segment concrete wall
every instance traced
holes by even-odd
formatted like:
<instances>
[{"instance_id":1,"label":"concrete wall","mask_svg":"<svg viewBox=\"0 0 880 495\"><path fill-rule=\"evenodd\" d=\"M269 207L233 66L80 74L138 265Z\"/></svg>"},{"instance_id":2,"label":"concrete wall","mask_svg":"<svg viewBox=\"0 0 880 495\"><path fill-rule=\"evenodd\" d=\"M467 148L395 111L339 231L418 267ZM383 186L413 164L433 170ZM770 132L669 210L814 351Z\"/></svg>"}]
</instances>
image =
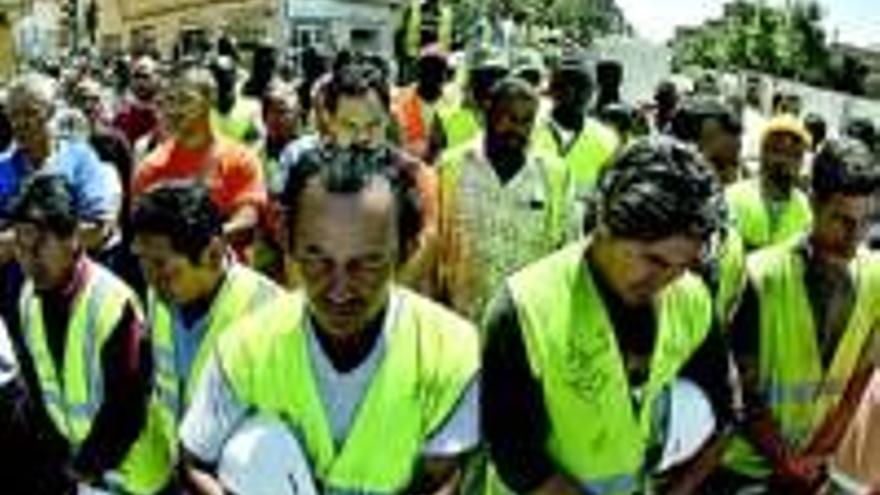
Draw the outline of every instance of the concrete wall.
<instances>
[{"instance_id":1,"label":"concrete wall","mask_svg":"<svg viewBox=\"0 0 880 495\"><path fill-rule=\"evenodd\" d=\"M635 103L651 100L656 86L671 75L671 66L672 52L668 47L637 38L632 38L620 36L614 36L598 39L588 50L590 61L594 63L603 59L612 59L620 61L624 67L624 78L621 90L621 97L624 101Z\"/></svg>"},{"instance_id":2,"label":"concrete wall","mask_svg":"<svg viewBox=\"0 0 880 495\"><path fill-rule=\"evenodd\" d=\"M655 87L660 81L673 77L671 70L671 49L642 40L622 37L610 37L597 40L590 52L592 61L604 58L615 58L624 64L624 81L621 97L632 103L651 100ZM765 75L768 88L780 88L801 95L804 112L813 112L821 114L827 121L829 129L836 130L850 118L858 116L870 118L880 126L880 100L862 98L810 86L792 81L777 79ZM747 75L739 74L733 76L742 88Z\"/></svg>"}]
</instances>

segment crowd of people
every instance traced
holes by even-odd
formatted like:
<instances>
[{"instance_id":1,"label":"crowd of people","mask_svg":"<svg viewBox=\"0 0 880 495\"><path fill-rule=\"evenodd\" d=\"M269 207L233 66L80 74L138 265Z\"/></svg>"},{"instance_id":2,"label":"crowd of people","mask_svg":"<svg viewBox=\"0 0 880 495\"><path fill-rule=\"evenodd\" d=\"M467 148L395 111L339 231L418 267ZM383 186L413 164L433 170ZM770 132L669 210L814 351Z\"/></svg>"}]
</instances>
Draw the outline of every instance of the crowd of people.
<instances>
[{"instance_id":1,"label":"crowd of people","mask_svg":"<svg viewBox=\"0 0 880 495\"><path fill-rule=\"evenodd\" d=\"M411 83L397 84L385 59L351 51L311 59L301 78L279 69L269 49L256 52L250 73L227 42L206 58L166 63L147 56L101 68L88 64L24 73L3 85L0 104L0 432L2 493L234 494L243 495L400 493L531 494L880 494L880 256L871 247L868 232L880 212L878 138L870 121L859 119L831 130L820 115L805 114L796 95L779 92L765 110L760 77L731 93L709 76L689 88L664 81L650 106L621 101L622 64L608 60L591 67L587 53L572 45L552 55L473 50L458 65L437 45L423 48Z\"/></svg>"}]
</instances>

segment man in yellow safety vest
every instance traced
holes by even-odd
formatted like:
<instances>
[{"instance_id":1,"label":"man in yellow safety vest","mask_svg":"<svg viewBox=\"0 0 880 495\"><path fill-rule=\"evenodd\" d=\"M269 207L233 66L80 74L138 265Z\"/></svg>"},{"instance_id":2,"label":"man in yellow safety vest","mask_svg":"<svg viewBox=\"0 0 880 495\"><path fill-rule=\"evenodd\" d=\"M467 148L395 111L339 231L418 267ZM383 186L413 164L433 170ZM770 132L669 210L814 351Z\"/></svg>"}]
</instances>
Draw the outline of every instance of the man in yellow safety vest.
<instances>
[{"instance_id":1,"label":"man in yellow safety vest","mask_svg":"<svg viewBox=\"0 0 880 495\"><path fill-rule=\"evenodd\" d=\"M241 466L232 473L225 469L227 457L241 457L235 446L236 430L251 413L272 416L301 446L304 460L291 470L308 470L321 493L432 493L441 489L455 489L457 474L466 455L478 444L477 395L478 341L474 327L453 313L393 283L395 270L414 246L419 230L420 217L413 182L394 165L391 152L381 149L342 152L331 148L306 152L291 172L284 195L290 255L301 267L304 289L266 308L222 338L181 430L182 443L192 461L188 470L197 493L219 493L217 479L198 467L217 467L220 484L243 493L254 493L233 485L249 475L243 471L264 472L277 460ZM283 483L294 472L282 473L263 483Z\"/></svg>"},{"instance_id":2,"label":"man in yellow safety vest","mask_svg":"<svg viewBox=\"0 0 880 495\"><path fill-rule=\"evenodd\" d=\"M132 290L107 270L85 256L80 239L76 200L62 176L39 174L27 185L18 200L13 216L17 257L27 277L21 296L21 325L26 351L19 361L32 370L24 376L34 376L28 386L41 400L42 408L37 414L41 439L47 449L60 448L67 457L63 471L70 485L64 492L90 489L103 489L121 493L146 494L158 493L169 482L171 471L169 444L161 427L158 404L151 400L151 358L141 308Z\"/></svg>"},{"instance_id":3,"label":"man in yellow safety vest","mask_svg":"<svg viewBox=\"0 0 880 495\"><path fill-rule=\"evenodd\" d=\"M711 299L702 281L687 271L700 261L705 245L722 222L721 188L696 154L675 141L637 141L612 164L599 182L595 227L586 239L572 244L510 277L492 304L485 320L486 343L482 374L482 422L494 467L489 477L489 493L568 494L594 494L675 493L693 493L718 462L732 410L724 339L714 326ZM685 438L672 432L669 395L680 386L699 390L705 415L685 428ZM667 473L662 483L655 479L658 472Z\"/></svg>"},{"instance_id":4,"label":"man in yellow safety vest","mask_svg":"<svg viewBox=\"0 0 880 495\"><path fill-rule=\"evenodd\" d=\"M272 281L241 264L234 262L222 234L222 218L211 200L207 187L192 181L182 181L158 185L139 198L132 215L133 249L139 260L149 284L146 314L151 330L156 375L155 386L172 449L177 447L176 432L179 423L189 405L206 363L219 338L238 321L247 317L282 294L282 289Z\"/></svg>"},{"instance_id":5,"label":"man in yellow safety vest","mask_svg":"<svg viewBox=\"0 0 880 495\"><path fill-rule=\"evenodd\" d=\"M754 253L747 261L748 281L732 324L731 340L742 383L744 404L743 438L733 443L726 459L728 484L769 483L772 493L812 493L824 480L828 459L834 453L849 423L865 385L878 364L876 354L869 351L880 327L880 257L863 247L872 205L872 195L878 184L875 159L862 144L854 141L828 142L813 161L811 209L816 222L803 238Z\"/></svg>"}]
</instances>

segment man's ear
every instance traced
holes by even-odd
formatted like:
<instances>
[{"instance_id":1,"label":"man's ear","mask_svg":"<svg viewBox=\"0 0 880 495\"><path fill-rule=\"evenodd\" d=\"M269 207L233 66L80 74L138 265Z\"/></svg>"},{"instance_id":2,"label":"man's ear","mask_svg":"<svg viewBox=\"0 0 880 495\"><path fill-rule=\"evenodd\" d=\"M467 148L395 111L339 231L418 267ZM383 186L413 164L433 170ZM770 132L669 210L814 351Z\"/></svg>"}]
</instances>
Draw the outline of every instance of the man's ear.
<instances>
[{"instance_id":1,"label":"man's ear","mask_svg":"<svg viewBox=\"0 0 880 495\"><path fill-rule=\"evenodd\" d=\"M421 246L421 241L420 236L416 235L402 241L397 254L397 264L399 268L405 265Z\"/></svg>"},{"instance_id":2,"label":"man's ear","mask_svg":"<svg viewBox=\"0 0 880 495\"><path fill-rule=\"evenodd\" d=\"M218 268L222 266L227 253L227 247L221 236L215 236L210 242L203 253L201 261L204 266L208 266L214 268Z\"/></svg>"}]
</instances>

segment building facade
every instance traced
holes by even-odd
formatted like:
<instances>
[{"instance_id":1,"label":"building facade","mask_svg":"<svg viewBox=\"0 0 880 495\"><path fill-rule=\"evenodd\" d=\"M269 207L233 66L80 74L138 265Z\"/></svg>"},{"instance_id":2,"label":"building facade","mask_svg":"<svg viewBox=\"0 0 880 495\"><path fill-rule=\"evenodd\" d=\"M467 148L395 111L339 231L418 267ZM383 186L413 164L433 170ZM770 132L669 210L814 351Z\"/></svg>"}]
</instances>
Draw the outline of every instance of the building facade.
<instances>
[{"instance_id":1,"label":"building facade","mask_svg":"<svg viewBox=\"0 0 880 495\"><path fill-rule=\"evenodd\" d=\"M177 48L185 51L213 41L222 34L232 35L243 46L263 40L271 41L275 46L296 49L315 43L330 47L351 46L390 54L393 48L393 35L398 23L398 0L100 0L98 19L99 45L103 51L155 50L164 55L170 55Z\"/></svg>"}]
</instances>

